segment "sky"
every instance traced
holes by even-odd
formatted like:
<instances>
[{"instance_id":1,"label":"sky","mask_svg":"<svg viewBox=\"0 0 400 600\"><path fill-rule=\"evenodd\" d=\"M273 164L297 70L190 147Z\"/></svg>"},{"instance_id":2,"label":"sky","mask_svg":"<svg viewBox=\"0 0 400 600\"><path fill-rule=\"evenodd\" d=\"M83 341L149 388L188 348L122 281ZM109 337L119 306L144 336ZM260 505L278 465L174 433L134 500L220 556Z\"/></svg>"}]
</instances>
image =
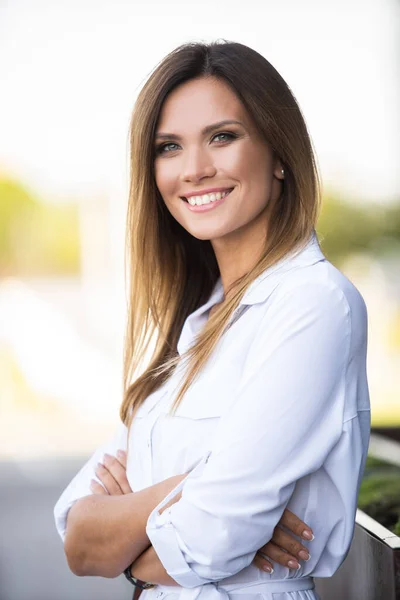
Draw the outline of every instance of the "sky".
<instances>
[{"instance_id":1,"label":"sky","mask_svg":"<svg viewBox=\"0 0 400 600\"><path fill-rule=\"evenodd\" d=\"M300 103L314 143L325 186L354 199L388 201L398 198L400 189L400 85L400 3L393 0L282 1L230 0L176 1L172 2L104 0L0 0L0 171L18 177L48 200L61 200L106 192L121 200L126 195L128 166L128 131L130 115L139 89L151 71L167 52L184 42L224 38L247 44L263 54L284 77Z\"/></svg>"}]
</instances>

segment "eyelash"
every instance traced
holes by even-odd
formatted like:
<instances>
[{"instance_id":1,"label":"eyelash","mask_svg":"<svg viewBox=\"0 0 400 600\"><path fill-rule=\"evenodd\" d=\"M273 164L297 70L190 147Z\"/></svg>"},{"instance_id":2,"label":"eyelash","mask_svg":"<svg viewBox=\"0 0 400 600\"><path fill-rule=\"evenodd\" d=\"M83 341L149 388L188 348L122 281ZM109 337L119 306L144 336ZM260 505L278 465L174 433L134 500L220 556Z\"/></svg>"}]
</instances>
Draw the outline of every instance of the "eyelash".
<instances>
[{"instance_id":1,"label":"eyelash","mask_svg":"<svg viewBox=\"0 0 400 600\"><path fill-rule=\"evenodd\" d=\"M167 142L169 143L164 143L157 146L156 149L156 153L157 155L169 153L170 152L174 152L174 150L170 150L166 151L164 149L169 146L177 146L177 144L173 142ZM222 136L227 136L229 140L225 140L221 142L218 142L222 144L237 138L238 136L235 134L231 132L219 132L212 137L212 140L217 137Z\"/></svg>"}]
</instances>

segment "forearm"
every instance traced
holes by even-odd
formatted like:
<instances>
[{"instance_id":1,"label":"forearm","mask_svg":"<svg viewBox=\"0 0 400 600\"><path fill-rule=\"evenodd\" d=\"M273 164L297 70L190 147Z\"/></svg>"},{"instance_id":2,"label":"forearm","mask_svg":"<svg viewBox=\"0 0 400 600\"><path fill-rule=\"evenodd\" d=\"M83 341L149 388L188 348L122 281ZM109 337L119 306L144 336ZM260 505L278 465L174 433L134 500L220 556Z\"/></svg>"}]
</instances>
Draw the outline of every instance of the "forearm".
<instances>
[{"instance_id":1,"label":"forearm","mask_svg":"<svg viewBox=\"0 0 400 600\"><path fill-rule=\"evenodd\" d=\"M166 585L179 585L173 578L169 576L166 570L154 549L153 546L149 546L136 560L132 565L131 572L133 576L144 581L151 582L155 584Z\"/></svg>"},{"instance_id":2,"label":"forearm","mask_svg":"<svg viewBox=\"0 0 400 600\"><path fill-rule=\"evenodd\" d=\"M131 567L131 574L136 578L156 584L169 585L179 585L167 572L163 564L151 544L133 563ZM170 506L181 498L182 493L180 491L175 497L166 504L159 511L160 514Z\"/></svg>"},{"instance_id":3,"label":"forearm","mask_svg":"<svg viewBox=\"0 0 400 600\"><path fill-rule=\"evenodd\" d=\"M181 480L182 476L172 477L138 492L116 496L91 495L77 501L69 510L64 548L70 569L77 575L97 575L107 577L116 577L150 545L146 532L146 525L149 515L152 511L173 487Z\"/></svg>"}]
</instances>

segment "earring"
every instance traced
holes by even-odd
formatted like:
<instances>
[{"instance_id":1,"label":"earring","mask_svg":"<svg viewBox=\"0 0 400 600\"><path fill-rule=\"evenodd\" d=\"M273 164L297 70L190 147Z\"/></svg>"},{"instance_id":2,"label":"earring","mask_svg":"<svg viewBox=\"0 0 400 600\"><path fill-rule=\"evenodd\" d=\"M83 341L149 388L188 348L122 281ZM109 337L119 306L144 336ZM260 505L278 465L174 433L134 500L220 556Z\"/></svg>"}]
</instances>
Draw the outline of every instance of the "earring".
<instances>
[{"instance_id":1,"label":"earring","mask_svg":"<svg viewBox=\"0 0 400 600\"><path fill-rule=\"evenodd\" d=\"M281 171L282 176L283 178L285 173L283 167L281 170Z\"/></svg>"}]
</instances>

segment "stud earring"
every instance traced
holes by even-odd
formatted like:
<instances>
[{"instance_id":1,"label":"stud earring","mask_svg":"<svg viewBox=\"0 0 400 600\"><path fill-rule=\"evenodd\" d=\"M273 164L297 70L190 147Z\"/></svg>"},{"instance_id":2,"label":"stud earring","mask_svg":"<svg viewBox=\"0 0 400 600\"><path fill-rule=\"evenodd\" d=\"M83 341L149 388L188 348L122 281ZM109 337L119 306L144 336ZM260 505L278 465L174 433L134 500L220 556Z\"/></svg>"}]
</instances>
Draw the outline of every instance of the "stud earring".
<instances>
[{"instance_id":1,"label":"stud earring","mask_svg":"<svg viewBox=\"0 0 400 600\"><path fill-rule=\"evenodd\" d=\"M285 173L283 167L281 170L281 171L282 176L283 178Z\"/></svg>"}]
</instances>

